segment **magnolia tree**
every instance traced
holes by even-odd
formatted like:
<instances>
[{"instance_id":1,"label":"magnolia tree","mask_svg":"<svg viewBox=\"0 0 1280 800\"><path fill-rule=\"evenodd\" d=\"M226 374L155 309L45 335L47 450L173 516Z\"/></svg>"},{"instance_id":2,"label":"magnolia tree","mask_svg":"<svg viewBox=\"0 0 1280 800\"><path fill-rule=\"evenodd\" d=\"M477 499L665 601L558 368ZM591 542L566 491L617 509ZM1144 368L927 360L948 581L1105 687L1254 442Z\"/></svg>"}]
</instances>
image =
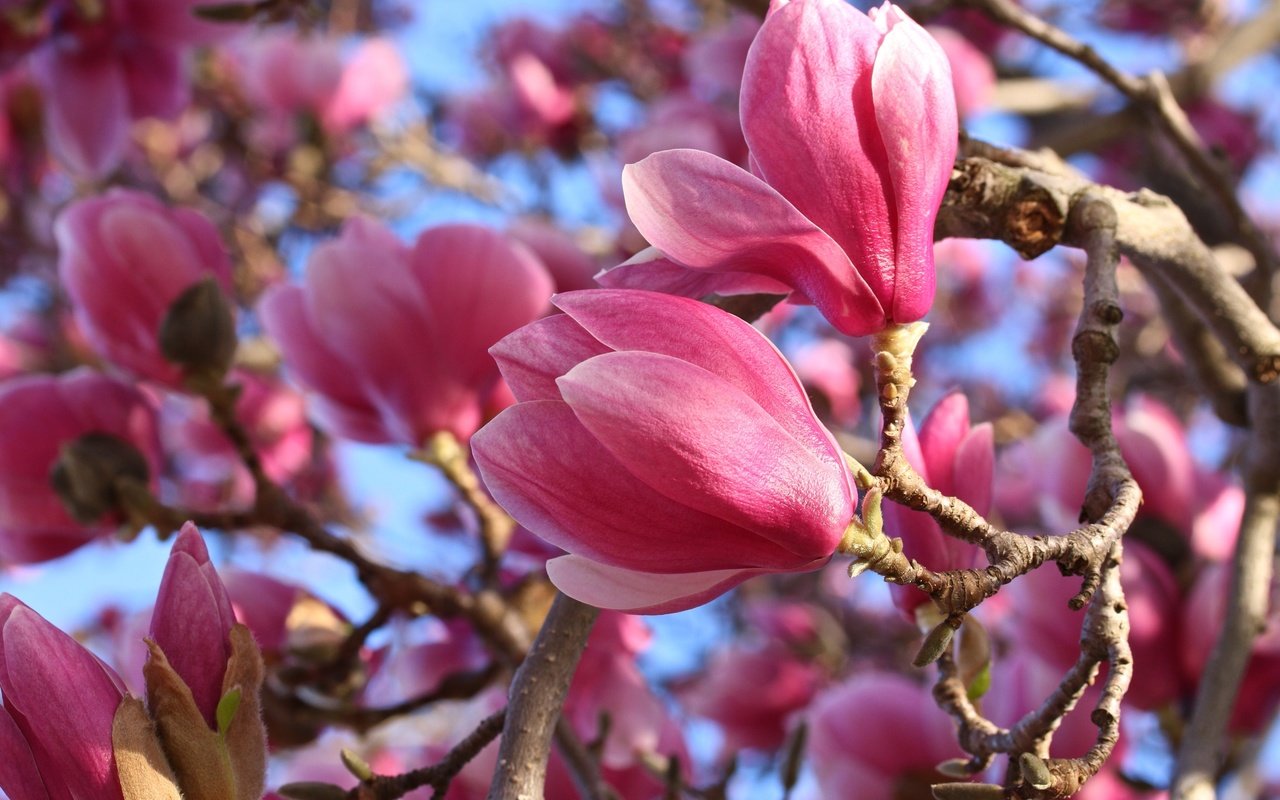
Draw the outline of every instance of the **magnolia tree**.
<instances>
[{"instance_id":1,"label":"magnolia tree","mask_svg":"<svg viewBox=\"0 0 1280 800\"><path fill-rule=\"evenodd\" d=\"M1027 0L954 0L861 10L840 0L626 2L489 20L474 65L447 64L448 26L473 9L375 0L3 0L0 4L0 312L0 569L0 790L12 800L519 798L1094 798L1280 798L1280 772L1265 742L1280 708L1280 608L1270 606L1280 493L1280 315L1271 102L1280 6L1107 0L1085 11ZM160 539L168 564L129 579L159 592L102 602L93 568ZM416 494L412 518L390 527L367 499L370 483Z\"/></svg>"}]
</instances>

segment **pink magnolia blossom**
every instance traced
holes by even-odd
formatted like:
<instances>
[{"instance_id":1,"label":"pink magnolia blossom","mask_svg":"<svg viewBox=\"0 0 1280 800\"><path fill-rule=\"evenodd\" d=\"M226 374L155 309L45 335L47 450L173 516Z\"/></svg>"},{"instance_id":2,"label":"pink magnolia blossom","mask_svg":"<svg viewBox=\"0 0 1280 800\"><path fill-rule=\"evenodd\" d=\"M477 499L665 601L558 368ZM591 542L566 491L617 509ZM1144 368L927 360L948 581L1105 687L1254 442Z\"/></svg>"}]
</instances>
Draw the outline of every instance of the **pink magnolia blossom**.
<instances>
[{"instance_id":1,"label":"pink magnolia blossom","mask_svg":"<svg viewBox=\"0 0 1280 800\"><path fill-rule=\"evenodd\" d=\"M910 424L903 437L903 448L908 460L929 486L945 495L958 497L984 516L989 512L992 498L994 463L993 430L990 424L970 425L968 400L963 393L953 392L942 399L927 416L917 435ZM977 547L945 534L931 515L887 502L884 507L884 523L887 534L902 538L906 554L932 570L971 569L983 563L983 552ZM912 612L929 598L914 587L891 585L894 602L905 612Z\"/></svg>"},{"instance_id":2,"label":"pink magnolia blossom","mask_svg":"<svg viewBox=\"0 0 1280 800\"><path fill-rule=\"evenodd\" d=\"M184 63L192 47L235 29L231 26L203 23L192 12L206 0L111 0L93 5L54 0L53 27L44 43L30 55L32 72L44 93L48 135L54 152L73 171L96 177L113 170L125 152L131 122L148 117L172 117L184 108L189 98L189 86ZM89 8L99 9L95 16L85 10Z\"/></svg>"},{"instance_id":3,"label":"pink magnolia blossom","mask_svg":"<svg viewBox=\"0 0 1280 800\"><path fill-rule=\"evenodd\" d=\"M87 527L72 519L50 485L50 473L62 446L87 433L111 434L135 446L145 457L153 477L160 472L160 449L153 406L141 393L124 383L84 369L57 377L42 375L18 378L0 385L0 440L6 443L0 450L0 559L13 563L32 563L56 558L114 530L115 519L107 518Z\"/></svg>"},{"instance_id":4,"label":"pink magnolia blossom","mask_svg":"<svg viewBox=\"0 0 1280 800\"><path fill-rule=\"evenodd\" d=\"M187 208L170 208L148 195L137 191L116 189L72 204L57 218L54 229L59 251L58 274L74 305L76 321L94 349L106 359L134 375L181 387L182 370L162 356L159 343L160 326L173 301L184 291L204 278L213 277L230 292L231 265L216 228L205 216Z\"/></svg>"},{"instance_id":5,"label":"pink magnolia blossom","mask_svg":"<svg viewBox=\"0 0 1280 800\"><path fill-rule=\"evenodd\" d=\"M860 336L924 317L934 295L933 223L950 175L957 142L957 123L950 71L944 51L927 33L889 2L867 16L840 0L795 0L775 5L752 46L744 74L741 107L742 127L751 151L751 173L699 150L660 152L624 170L624 190L629 216L643 235L672 261L693 270L764 276L793 288L798 298L813 303L841 333Z\"/></svg>"},{"instance_id":6,"label":"pink magnolia blossom","mask_svg":"<svg viewBox=\"0 0 1280 800\"><path fill-rule=\"evenodd\" d=\"M123 800L112 745L112 727L115 713L124 695L123 685L114 672L77 642L9 594L0 594L0 706L0 789L11 798L31 799L80 797L98 800Z\"/></svg>"},{"instance_id":7,"label":"pink magnolia blossom","mask_svg":"<svg viewBox=\"0 0 1280 800\"><path fill-rule=\"evenodd\" d=\"M272 287L258 307L265 328L280 346L292 377L312 394L312 412L321 426L335 436L366 442L422 446L433 433L446 430L466 439L481 424L483 407L498 378L498 369L486 350L505 335L543 314L553 287L544 266L527 248L483 227L466 224L443 225L423 232L412 247L401 244L387 228L367 218L349 220L338 239L319 246L308 263L304 284Z\"/></svg>"},{"instance_id":8,"label":"pink magnolia blossom","mask_svg":"<svg viewBox=\"0 0 1280 800\"><path fill-rule=\"evenodd\" d=\"M164 652L173 668L190 689L197 706L212 729L216 727L214 714L222 693L223 677L231 654L229 636L235 618L230 599L212 563L200 533L194 524L188 522L176 538L159 589L150 627L151 637Z\"/></svg>"},{"instance_id":9,"label":"pink magnolia blossom","mask_svg":"<svg viewBox=\"0 0 1280 800\"><path fill-rule=\"evenodd\" d=\"M929 785L945 781L935 768L940 762L962 756L949 717L935 705L928 687L894 673L867 671L820 695L809 709L808 764L812 764L824 798L856 796L862 800L890 800L897 797L928 797Z\"/></svg>"},{"instance_id":10,"label":"pink magnolia blossom","mask_svg":"<svg viewBox=\"0 0 1280 800\"><path fill-rule=\"evenodd\" d=\"M492 350L519 403L503 412L474 437L473 451L488 488L519 523L572 554L547 562L548 572L562 592L604 608L663 614L703 603L756 574L813 570L827 561L851 520L856 494L839 446L817 420L794 372L768 340L736 317L694 301L645 292L598 290L558 295L554 303L565 312L520 329Z\"/></svg>"},{"instance_id":11,"label":"pink magnolia blossom","mask_svg":"<svg viewBox=\"0 0 1280 800\"><path fill-rule=\"evenodd\" d=\"M723 751L729 753L745 748L772 750L783 745L791 716L808 705L824 681L823 671L817 665L805 661L781 646L753 647L731 646L713 653L702 671L690 681L677 688L676 694L683 708L691 715L715 721L725 733Z\"/></svg>"},{"instance_id":12,"label":"pink magnolia blossom","mask_svg":"<svg viewBox=\"0 0 1280 800\"><path fill-rule=\"evenodd\" d=\"M329 132L342 132L367 123L383 114L405 97L410 87L408 68L396 46L390 40L374 38L364 42L357 48L343 69L341 80L321 112L321 122Z\"/></svg>"}]
</instances>

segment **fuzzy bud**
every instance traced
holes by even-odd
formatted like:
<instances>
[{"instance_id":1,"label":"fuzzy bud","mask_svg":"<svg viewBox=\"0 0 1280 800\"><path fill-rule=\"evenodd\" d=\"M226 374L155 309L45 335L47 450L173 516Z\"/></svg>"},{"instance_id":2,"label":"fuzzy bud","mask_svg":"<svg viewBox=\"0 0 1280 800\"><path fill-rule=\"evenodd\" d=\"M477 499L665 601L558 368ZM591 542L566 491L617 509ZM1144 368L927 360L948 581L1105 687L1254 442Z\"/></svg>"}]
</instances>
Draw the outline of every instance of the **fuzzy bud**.
<instances>
[{"instance_id":1,"label":"fuzzy bud","mask_svg":"<svg viewBox=\"0 0 1280 800\"><path fill-rule=\"evenodd\" d=\"M121 506L115 483L121 478L133 478L145 485L149 479L149 469L146 459L132 444L114 435L95 432L86 434L64 445L51 471L50 480L55 491L72 517L84 524L96 523L104 514Z\"/></svg>"}]
</instances>

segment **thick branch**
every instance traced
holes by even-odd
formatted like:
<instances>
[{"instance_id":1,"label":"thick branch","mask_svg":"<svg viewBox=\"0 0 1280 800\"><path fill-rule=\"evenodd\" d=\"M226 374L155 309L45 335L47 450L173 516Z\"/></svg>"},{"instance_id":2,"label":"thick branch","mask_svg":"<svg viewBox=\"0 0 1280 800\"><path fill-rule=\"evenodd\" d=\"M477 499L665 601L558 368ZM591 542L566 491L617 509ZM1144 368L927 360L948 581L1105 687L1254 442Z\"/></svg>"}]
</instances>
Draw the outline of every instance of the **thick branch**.
<instances>
[{"instance_id":1,"label":"thick branch","mask_svg":"<svg viewBox=\"0 0 1280 800\"><path fill-rule=\"evenodd\" d=\"M1224 624L1200 683L1195 708L1183 738L1178 761L1178 771L1171 790L1171 800L1212 800L1215 796L1215 780L1224 735L1256 636L1262 631L1267 615L1280 508L1280 386L1274 385L1249 387L1251 430L1244 471L1246 505L1233 560L1231 589Z\"/></svg>"},{"instance_id":2,"label":"thick branch","mask_svg":"<svg viewBox=\"0 0 1280 800\"><path fill-rule=\"evenodd\" d=\"M599 610L562 595L558 595L528 655L517 671L510 690L510 702L497 766L487 800L537 800L542 797L551 740L574 672Z\"/></svg>"}]
</instances>

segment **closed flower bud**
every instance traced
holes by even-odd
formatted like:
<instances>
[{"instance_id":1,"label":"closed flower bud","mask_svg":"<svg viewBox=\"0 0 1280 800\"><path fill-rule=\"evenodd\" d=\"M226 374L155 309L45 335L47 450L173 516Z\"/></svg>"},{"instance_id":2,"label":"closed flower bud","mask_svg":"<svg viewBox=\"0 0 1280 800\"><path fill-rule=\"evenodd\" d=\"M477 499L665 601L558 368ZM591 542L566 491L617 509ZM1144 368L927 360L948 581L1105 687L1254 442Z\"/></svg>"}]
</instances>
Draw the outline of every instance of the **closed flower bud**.
<instances>
[{"instance_id":1,"label":"closed flower bud","mask_svg":"<svg viewBox=\"0 0 1280 800\"><path fill-rule=\"evenodd\" d=\"M205 278L182 292L175 300L162 320L159 335L160 349L165 358L182 368L187 378L205 378L220 383L231 365L237 346L234 311L216 280Z\"/></svg>"},{"instance_id":2,"label":"closed flower bud","mask_svg":"<svg viewBox=\"0 0 1280 800\"><path fill-rule=\"evenodd\" d=\"M149 469L146 459L132 444L114 435L94 432L86 434L64 445L61 449L50 476L52 486L68 511L77 521L88 524L96 523L108 512L119 508L121 500L116 489L117 480L132 479L146 485L149 477Z\"/></svg>"}]
</instances>

